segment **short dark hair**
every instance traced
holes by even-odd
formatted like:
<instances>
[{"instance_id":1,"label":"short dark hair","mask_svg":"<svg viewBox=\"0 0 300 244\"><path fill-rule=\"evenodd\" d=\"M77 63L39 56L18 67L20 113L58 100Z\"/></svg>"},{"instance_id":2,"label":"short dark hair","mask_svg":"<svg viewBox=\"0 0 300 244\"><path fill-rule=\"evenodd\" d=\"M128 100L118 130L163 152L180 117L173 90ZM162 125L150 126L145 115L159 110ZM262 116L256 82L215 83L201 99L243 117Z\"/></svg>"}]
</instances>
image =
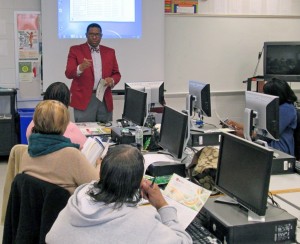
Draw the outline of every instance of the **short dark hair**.
<instances>
[{"instance_id":1,"label":"short dark hair","mask_svg":"<svg viewBox=\"0 0 300 244\"><path fill-rule=\"evenodd\" d=\"M92 23L88 25L86 30L86 34L88 34L90 28L95 28L95 27L100 29L100 33L102 33L102 29L100 25L96 23Z\"/></svg>"},{"instance_id":2,"label":"short dark hair","mask_svg":"<svg viewBox=\"0 0 300 244\"><path fill-rule=\"evenodd\" d=\"M280 105L284 103L293 103L297 101L297 97L294 92L286 81L277 78L273 78L265 84L263 88L263 92L266 94L277 96L279 97L279 101Z\"/></svg>"},{"instance_id":3,"label":"short dark hair","mask_svg":"<svg viewBox=\"0 0 300 244\"><path fill-rule=\"evenodd\" d=\"M43 100L56 100L61 102L67 107L69 106L70 102L70 93L69 89L65 83L59 82L54 82L46 89Z\"/></svg>"},{"instance_id":4,"label":"short dark hair","mask_svg":"<svg viewBox=\"0 0 300 244\"><path fill-rule=\"evenodd\" d=\"M94 187L89 190L87 194L93 198L97 202L103 202L106 204L114 203L114 208L120 208L125 203L136 205L140 201L141 197L139 189L144 172L144 158L140 151L136 148L129 145L122 144L114 147L110 148L107 154L102 161L100 171L100 180L94 184Z\"/></svg>"}]
</instances>

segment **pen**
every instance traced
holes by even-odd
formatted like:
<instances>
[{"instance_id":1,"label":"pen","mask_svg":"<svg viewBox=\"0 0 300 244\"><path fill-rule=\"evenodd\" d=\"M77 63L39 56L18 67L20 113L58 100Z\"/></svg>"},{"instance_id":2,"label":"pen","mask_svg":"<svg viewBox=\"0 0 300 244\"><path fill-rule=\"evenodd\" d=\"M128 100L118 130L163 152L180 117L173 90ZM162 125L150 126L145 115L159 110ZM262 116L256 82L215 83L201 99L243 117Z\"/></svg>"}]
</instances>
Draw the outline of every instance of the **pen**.
<instances>
[{"instance_id":1,"label":"pen","mask_svg":"<svg viewBox=\"0 0 300 244\"><path fill-rule=\"evenodd\" d=\"M156 175L152 180L152 182L150 186L152 189L153 187L156 179Z\"/></svg>"}]
</instances>

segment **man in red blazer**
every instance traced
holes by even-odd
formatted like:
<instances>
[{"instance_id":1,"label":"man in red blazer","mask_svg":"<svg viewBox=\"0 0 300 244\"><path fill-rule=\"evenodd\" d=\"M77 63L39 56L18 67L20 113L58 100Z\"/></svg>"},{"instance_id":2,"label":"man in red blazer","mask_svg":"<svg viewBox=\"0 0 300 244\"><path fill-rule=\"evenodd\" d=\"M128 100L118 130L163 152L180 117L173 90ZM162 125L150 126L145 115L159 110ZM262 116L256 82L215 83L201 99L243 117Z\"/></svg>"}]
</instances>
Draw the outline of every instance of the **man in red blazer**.
<instances>
[{"instance_id":1,"label":"man in red blazer","mask_svg":"<svg viewBox=\"0 0 300 244\"><path fill-rule=\"evenodd\" d=\"M75 122L105 122L112 121L113 102L111 89L120 81L121 75L119 71L118 65L114 49L99 44L102 37L102 29L100 25L96 23L92 23L87 28L86 34L87 42L83 44L72 46L69 51L65 74L68 79L72 79L70 90L71 95L70 106L74 108L74 112ZM103 100L101 96L100 101L96 96L96 90L100 80L101 80L105 90Z\"/></svg>"}]
</instances>

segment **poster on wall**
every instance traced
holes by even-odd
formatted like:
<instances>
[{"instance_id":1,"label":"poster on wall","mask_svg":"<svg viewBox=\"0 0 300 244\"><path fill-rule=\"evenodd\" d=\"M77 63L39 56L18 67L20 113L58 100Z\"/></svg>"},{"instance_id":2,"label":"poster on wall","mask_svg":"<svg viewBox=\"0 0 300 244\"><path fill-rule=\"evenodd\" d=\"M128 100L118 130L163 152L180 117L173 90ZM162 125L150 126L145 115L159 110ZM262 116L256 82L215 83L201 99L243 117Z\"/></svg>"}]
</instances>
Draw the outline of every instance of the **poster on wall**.
<instances>
[{"instance_id":1,"label":"poster on wall","mask_svg":"<svg viewBox=\"0 0 300 244\"><path fill-rule=\"evenodd\" d=\"M15 12L15 36L16 65L17 65L16 69L19 88L19 92L20 98L36 98L40 96L42 89L42 78L41 76L42 72L41 59L42 55L41 30L40 19L41 17L40 12L24 11L26 12Z\"/></svg>"}]
</instances>

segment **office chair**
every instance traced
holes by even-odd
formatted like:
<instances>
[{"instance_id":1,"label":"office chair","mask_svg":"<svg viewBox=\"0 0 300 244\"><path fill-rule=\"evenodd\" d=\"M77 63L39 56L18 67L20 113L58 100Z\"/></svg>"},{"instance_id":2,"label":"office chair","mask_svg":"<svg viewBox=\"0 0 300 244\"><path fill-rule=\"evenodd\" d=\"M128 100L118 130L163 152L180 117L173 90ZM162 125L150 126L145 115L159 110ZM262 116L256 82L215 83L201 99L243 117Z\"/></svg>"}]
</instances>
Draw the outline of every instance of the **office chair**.
<instances>
[{"instance_id":1,"label":"office chair","mask_svg":"<svg viewBox=\"0 0 300 244\"><path fill-rule=\"evenodd\" d=\"M12 182L13 182L15 176L19 173L20 173L20 165L22 158L23 153L28 149L28 145L22 144L17 144L11 149L8 160L6 175L4 185L3 193L2 208L1 221L1 225L4 225L5 217L6 210L9 196Z\"/></svg>"},{"instance_id":2,"label":"office chair","mask_svg":"<svg viewBox=\"0 0 300 244\"><path fill-rule=\"evenodd\" d=\"M3 244L15 243L22 244L34 243L35 244L40 243L45 243L45 236L50 230L59 213L66 205L70 195L68 191L59 186L36 178L24 173L20 173L14 179L11 188L5 219L3 235Z\"/></svg>"}]
</instances>

